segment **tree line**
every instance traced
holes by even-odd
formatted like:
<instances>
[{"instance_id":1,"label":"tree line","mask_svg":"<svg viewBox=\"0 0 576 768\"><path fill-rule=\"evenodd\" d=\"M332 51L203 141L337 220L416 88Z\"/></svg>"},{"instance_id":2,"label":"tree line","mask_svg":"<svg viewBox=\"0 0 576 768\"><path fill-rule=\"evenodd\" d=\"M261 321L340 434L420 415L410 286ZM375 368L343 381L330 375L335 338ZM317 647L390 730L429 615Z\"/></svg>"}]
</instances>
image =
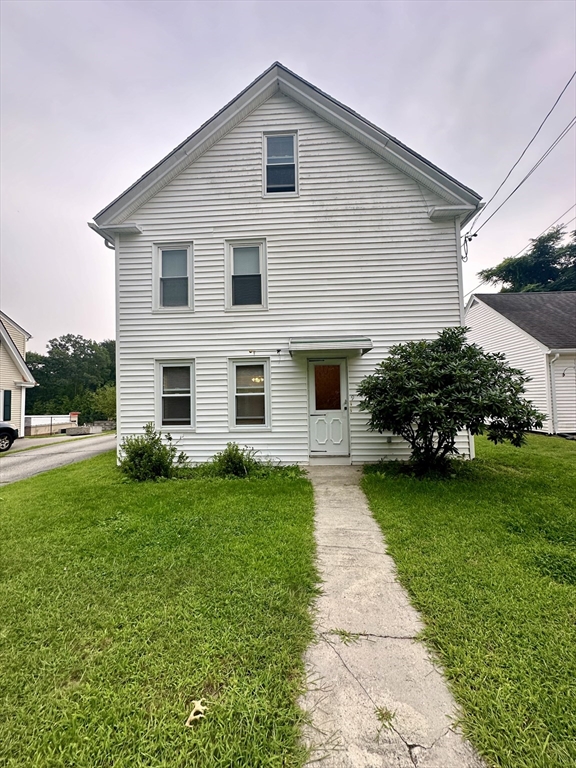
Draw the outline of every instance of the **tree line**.
<instances>
[{"instance_id":1,"label":"tree line","mask_svg":"<svg viewBox=\"0 0 576 768\"><path fill-rule=\"evenodd\" d=\"M576 291L576 231L570 232L570 240L564 244L565 228L562 224L551 228L548 232L535 239L531 239L531 245L526 253L518 257L508 257L494 267L482 270L477 274L485 282L495 285L502 284L501 292L537 292Z\"/></svg>"},{"instance_id":2,"label":"tree line","mask_svg":"<svg viewBox=\"0 0 576 768\"><path fill-rule=\"evenodd\" d=\"M87 423L99 419L114 419L116 415L115 364L115 340L96 342L77 335L67 334L49 341L46 355L31 352L27 353L27 364L39 386L27 391L26 413L32 415L80 412L80 423Z\"/></svg>"}]
</instances>

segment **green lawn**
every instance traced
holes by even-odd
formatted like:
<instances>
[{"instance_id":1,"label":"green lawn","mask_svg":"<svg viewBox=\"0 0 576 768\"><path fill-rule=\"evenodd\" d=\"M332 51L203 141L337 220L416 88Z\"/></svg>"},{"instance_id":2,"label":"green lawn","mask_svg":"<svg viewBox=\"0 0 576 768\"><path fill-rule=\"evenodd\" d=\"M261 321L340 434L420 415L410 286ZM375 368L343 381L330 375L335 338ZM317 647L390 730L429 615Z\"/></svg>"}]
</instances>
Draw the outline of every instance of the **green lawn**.
<instances>
[{"instance_id":1,"label":"green lawn","mask_svg":"<svg viewBox=\"0 0 576 768\"><path fill-rule=\"evenodd\" d=\"M301 765L302 751L298 744L300 715L295 702L303 682L302 654L313 636L308 608L315 592L312 489L306 480L281 478L250 481L170 481L154 484L123 483L110 453L0 489L0 765L10 767L122 768L153 767L285 767ZM194 700L202 698L208 703L207 717L191 728L184 727Z\"/></svg>"},{"instance_id":2,"label":"green lawn","mask_svg":"<svg viewBox=\"0 0 576 768\"><path fill-rule=\"evenodd\" d=\"M372 508L385 534L403 582L426 622L425 638L437 652L451 682L452 688L464 711L463 728L490 765L511 768L554 768L576 766L576 442L531 435L524 449L493 445L477 438L478 460L461 465L456 478L448 482L419 480L396 474L393 469L368 468L363 483Z\"/></svg>"}]
</instances>

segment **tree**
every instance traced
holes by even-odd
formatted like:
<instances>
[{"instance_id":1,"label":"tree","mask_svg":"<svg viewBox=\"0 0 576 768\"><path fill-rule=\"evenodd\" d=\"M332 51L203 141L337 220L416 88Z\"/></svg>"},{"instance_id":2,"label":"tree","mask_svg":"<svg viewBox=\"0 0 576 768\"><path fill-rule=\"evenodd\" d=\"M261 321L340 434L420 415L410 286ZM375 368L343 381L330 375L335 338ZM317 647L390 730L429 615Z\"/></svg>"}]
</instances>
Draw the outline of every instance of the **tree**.
<instances>
[{"instance_id":1,"label":"tree","mask_svg":"<svg viewBox=\"0 0 576 768\"><path fill-rule=\"evenodd\" d=\"M503 285L501 292L519 292L572 291L576 290L576 231L571 232L571 242L563 244L565 234L564 227L560 224L538 238L530 240L532 244L528 252L518 258L510 257L505 259L497 266L480 271L477 275L486 282Z\"/></svg>"},{"instance_id":2,"label":"tree","mask_svg":"<svg viewBox=\"0 0 576 768\"><path fill-rule=\"evenodd\" d=\"M478 345L466 343L467 328L446 328L433 341L414 341L392 347L388 358L379 364L373 374L366 377L360 384L358 392L361 397L360 408L370 413L369 428L374 431L389 431L404 438L412 446L411 462L418 475L434 471L447 472L450 456L458 453L455 443L459 432L466 428L474 435L486 433L491 442L498 443L508 440L518 448L524 443L526 431L541 427L545 415L535 410L529 402L522 398L528 378L520 370L511 368L506 362L503 354L486 353Z\"/></svg>"},{"instance_id":3,"label":"tree","mask_svg":"<svg viewBox=\"0 0 576 768\"><path fill-rule=\"evenodd\" d=\"M93 394L98 388L115 383L114 364L114 342L109 340L101 343L86 339L78 335L69 334L49 340L47 355L42 355L32 352L27 355L27 363L39 386L29 391L27 398L27 410L30 414L81 411L81 421L92 419L94 413Z\"/></svg>"},{"instance_id":4,"label":"tree","mask_svg":"<svg viewBox=\"0 0 576 768\"><path fill-rule=\"evenodd\" d=\"M92 402L94 410L103 416L105 419L112 420L116 420L116 386L108 384L98 389L94 394Z\"/></svg>"}]
</instances>

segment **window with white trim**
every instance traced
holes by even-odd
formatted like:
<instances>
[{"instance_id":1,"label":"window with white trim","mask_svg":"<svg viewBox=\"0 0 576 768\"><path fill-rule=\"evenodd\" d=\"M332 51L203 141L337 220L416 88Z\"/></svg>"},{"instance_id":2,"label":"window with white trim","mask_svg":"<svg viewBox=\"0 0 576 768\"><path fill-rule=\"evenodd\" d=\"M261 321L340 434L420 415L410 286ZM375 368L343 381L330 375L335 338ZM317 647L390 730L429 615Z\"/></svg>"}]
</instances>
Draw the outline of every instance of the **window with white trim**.
<instances>
[{"instance_id":1,"label":"window with white trim","mask_svg":"<svg viewBox=\"0 0 576 768\"><path fill-rule=\"evenodd\" d=\"M264 186L265 194L297 193L297 177L296 132L281 134L268 134L264 135L265 173Z\"/></svg>"},{"instance_id":2,"label":"window with white trim","mask_svg":"<svg viewBox=\"0 0 576 768\"><path fill-rule=\"evenodd\" d=\"M269 427L269 360L256 360L245 361L232 361L231 377L232 381L232 427L237 428Z\"/></svg>"},{"instance_id":3,"label":"window with white trim","mask_svg":"<svg viewBox=\"0 0 576 768\"><path fill-rule=\"evenodd\" d=\"M169 310L179 310L192 308L192 244L167 244L156 246L155 271L155 296L154 305L156 309Z\"/></svg>"},{"instance_id":4,"label":"window with white trim","mask_svg":"<svg viewBox=\"0 0 576 768\"><path fill-rule=\"evenodd\" d=\"M250 309L267 307L266 265L265 241L240 241L227 243L227 300L226 305L228 309L244 308Z\"/></svg>"},{"instance_id":5,"label":"window with white trim","mask_svg":"<svg viewBox=\"0 0 576 768\"><path fill-rule=\"evenodd\" d=\"M165 427L194 427L194 364L189 362L160 363L160 426Z\"/></svg>"}]
</instances>

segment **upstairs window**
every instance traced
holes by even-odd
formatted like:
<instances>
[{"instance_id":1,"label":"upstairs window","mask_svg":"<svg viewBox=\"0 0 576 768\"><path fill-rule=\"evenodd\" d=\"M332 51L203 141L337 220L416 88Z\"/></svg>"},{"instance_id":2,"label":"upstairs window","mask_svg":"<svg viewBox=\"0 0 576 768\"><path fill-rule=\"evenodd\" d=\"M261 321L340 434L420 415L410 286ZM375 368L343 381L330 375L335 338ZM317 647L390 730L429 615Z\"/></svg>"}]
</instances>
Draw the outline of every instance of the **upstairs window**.
<instances>
[{"instance_id":1,"label":"upstairs window","mask_svg":"<svg viewBox=\"0 0 576 768\"><path fill-rule=\"evenodd\" d=\"M178 365L161 365L161 426L182 426L189 427L193 425L192 391L193 373L193 364Z\"/></svg>"},{"instance_id":2,"label":"upstairs window","mask_svg":"<svg viewBox=\"0 0 576 768\"><path fill-rule=\"evenodd\" d=\"M265 186L266 194L289 193L295 193L297 189L296 164L296 134L265 135Z\"/></svg>"},{"instance_id":3,"label":"upstairs window","mask_svg":"<svg viewBox=\"0 0 576 768\"><path fill-rule=\"evenodd\" d=\"M177 310L187 308L192 308L192 246L188 244L164 245L156 246L155 271L155 280L156 284L154 296L154 310Z\"/></svg>"},{"instance_id":4,"label":"upstairs window","mask_svg":"<svg viewBox=\"0 0 576 768\"><path fill-rule=\"evenodd\" d=\"M228 243L227 274L227 309L245 308L247 309L266 308L266 279L265 246L264 241L250 241Z\"/></svg>"}]
</instances>

